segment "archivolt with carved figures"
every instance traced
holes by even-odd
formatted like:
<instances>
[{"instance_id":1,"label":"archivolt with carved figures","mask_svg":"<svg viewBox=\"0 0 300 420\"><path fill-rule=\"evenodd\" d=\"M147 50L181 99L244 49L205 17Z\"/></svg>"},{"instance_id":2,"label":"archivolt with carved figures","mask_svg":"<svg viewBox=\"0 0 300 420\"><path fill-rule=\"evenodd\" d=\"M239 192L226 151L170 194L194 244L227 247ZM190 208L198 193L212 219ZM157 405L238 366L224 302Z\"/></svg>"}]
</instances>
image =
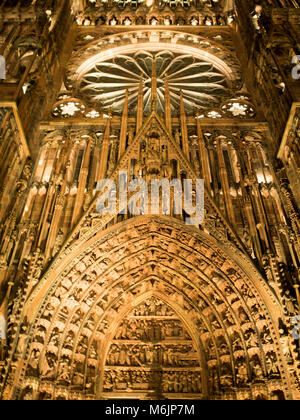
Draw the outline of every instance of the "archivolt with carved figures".
<instances>
[{"instance_id":1,"label":"archivolt with carved figures","mask_svg":"<svg viewBox=\"0 0 300 420\"><path fill-rule=\"evenodd\" d=\"M280 314L274 294L254 267L238 251L234 252L205 233L168 217L139 216L100 232L79 250L69 253L53 270L49 270L26 300L22 315L23 321L19 331L4 393L4 399L89 399L110 398L130 393L135 398L167 398L185 395L190 398L231 399L268 399L274 396L290 398L291 381L287 373L287 355L282 353L277 325Z\"/></svg>"}]
</instances>

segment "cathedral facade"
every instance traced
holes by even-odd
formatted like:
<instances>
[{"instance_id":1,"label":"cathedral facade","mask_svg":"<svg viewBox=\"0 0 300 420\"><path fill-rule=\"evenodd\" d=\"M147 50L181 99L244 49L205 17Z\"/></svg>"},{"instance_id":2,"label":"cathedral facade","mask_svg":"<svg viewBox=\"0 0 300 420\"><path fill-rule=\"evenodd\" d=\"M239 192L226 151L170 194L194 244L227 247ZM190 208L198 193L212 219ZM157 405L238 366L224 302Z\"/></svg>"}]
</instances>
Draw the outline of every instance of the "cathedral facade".
<instances>
[{"instance_id":1,"label":"cathedral facade","mask_svg":"<svg viewBox=\"0 0 300 420\"><path fill-rule=\"evenodd\" d=\"M300 400L300 217L300 4L297 0L1 0L0 7L0 400L102 400L130 398L140 400ZM158 181L158 195L149 203L154 181Z\"/></svg>"}]
</instances>

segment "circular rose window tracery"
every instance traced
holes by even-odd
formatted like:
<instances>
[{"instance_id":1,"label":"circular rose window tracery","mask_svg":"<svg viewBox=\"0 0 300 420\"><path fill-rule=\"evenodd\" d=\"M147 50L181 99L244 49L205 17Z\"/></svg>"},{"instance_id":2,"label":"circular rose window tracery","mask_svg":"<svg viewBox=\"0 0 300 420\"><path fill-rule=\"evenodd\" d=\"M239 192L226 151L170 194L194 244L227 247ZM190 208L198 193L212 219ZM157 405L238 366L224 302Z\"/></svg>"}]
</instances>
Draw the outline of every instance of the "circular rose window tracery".
<instances>
[{"instance_id":1,"label":"circular rose window tracery","mask_svg":"<svg viewBox=\"0 0 300 420\"><path fill-rule=\"evenodd\" d=\"M111 110L117 113L121 113L123 108L126 89L129 93L129 109L132 114L136 112L139 87L141 77L143 81L144 111L149 114L151 106L151 78L153 61L155 61L157 80L157 109L159 113L164 113L165 80L168 76L172 113L176 113L179 107L180 91L182 91L186 112L192 114L197 111L218 106L224 99L230 97L229 83L226 75L212 63L188 54L166 51L138 51L134 53L125 53L96 63L93 68L82 74L78 88L82 97L92 103L97 104L104 110Z\"/></svg>"}]
</instances>

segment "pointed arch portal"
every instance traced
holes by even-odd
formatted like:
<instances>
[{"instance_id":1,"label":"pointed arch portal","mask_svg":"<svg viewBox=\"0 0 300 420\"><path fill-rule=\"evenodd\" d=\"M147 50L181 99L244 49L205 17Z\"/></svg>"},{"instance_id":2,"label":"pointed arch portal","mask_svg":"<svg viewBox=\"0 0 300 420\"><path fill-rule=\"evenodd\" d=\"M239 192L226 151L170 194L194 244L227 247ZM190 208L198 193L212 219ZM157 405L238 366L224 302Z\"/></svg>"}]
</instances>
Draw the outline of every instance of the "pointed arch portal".
<instances>
[{"instance_id":1,"label":"pointed arch portal","mask_svg":"<svg viewBox=\"0 0 300 420\"><path fill-rule=\"evenodd\" d=\"M250 261L230 244L220 243L207 234L178 220L163 216L140 216L121 223L100 232L78 249L69 248L67 257L60 259L54 268L50 268L25 302L23 315L26 334L20 334L16 350L27 362L19 370L14 387L6 389L20 399L26 391L35 393L35 398L87 398L96 399L121 397L146 398L176 398L178 393L188 398L211 399L233 399L260 398L273 391L283 391L288 398L290 385L280 347L277 327L279 315L277 302L271 290Z\"/></svg>"}]
</instances>

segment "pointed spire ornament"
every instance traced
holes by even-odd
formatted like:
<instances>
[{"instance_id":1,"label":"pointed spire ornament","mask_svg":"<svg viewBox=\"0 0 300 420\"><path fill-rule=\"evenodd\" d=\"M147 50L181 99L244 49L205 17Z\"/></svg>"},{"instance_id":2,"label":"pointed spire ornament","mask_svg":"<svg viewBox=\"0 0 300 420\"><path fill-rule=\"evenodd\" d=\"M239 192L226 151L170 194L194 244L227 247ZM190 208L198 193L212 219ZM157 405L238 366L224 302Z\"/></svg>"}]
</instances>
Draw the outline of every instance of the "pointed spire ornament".
<instances>
[{"instance_id":1,"label":"pointed spire ornament","mask_svg":"<svg viewBox=\"0 0 300 420\"><path fill-rule=\"evenodd\" d=\"M151 111L156 111L157 109L157 80L156 67L156 63L155 59L153 59L152 66L152 75L151 94Z\"/></svg>"},{"instance_id":2,"label":"pointed spire ornament","mask_svg":"<svg viewBox=\"0 0 300 420\"><path fill-rule=\"evenodd\" d=\"M166 126L171 134L172 131L172 127L171 112L171 106L170 93L168 80L168 76L166 73L165 86L165 118Z\"/></svg>"},{"instance_id":3,"label":"pointed spire ornament","mask_svg":"<svg viewBox=\"0 0 300 420\"><path fill-rule=\"evenodd\" d=\"M188 159L189 159L189 149L188 138L187 123L187 119L184 106L184 103L182 89L180 92L180 115L181 125L182 145L183 151Z\"/></svg>"},{"instance_id":4,"label":"pointed spire ornament","mask_svg":"<svg viewBox=\"0 0 300 420\"><path fill-rule=\"evenodd\" d=\"M199 114L197 114L196 118L197 126L197 130L198 140L199 150L201 169L201 176L204 178L206 187L211 193L211 185L210 172L208 156L204 137L199 116Z\"/></svg>"},{"instance_id":5,"label":"pointed spire ornament","mask_svg":"<svg viewBox=\"0 0 300 420\"><path fill-rule=\"evenodd\" d=\"M107 121L106 128L104 135L101 152L101 158L98 175L97 179L98 181L104 179L106 174L108 160L108 156L110 143L111 123L111 112L109 112Z\"/></svg>"},{"instance_id":6,"label":"pointed spire ornament","mask_svg":"<svg viewBox=\"0 0 300 420\"><path fill-rule=\"evenodd\" d=\"M128 119L128 98L129 94L128 89L126 90L124 106L123 110L121 126L120 135L119 154L119 159L124 152L125 152L126 144L127 133Z\"/></svg>"},{"instance_id":7,"label":"pointed spire ornament","mask_svg":"<svg viewBox=\"0 0 300 420\"><path fill-rule=\"evenodd\" d=\"M143 86L143 80L142 75L140 78L138 95L137 110L137 132L141 127L143 123L143 119L144 111L143 107L144 105Z\"/></svg>"}]
</instances>

